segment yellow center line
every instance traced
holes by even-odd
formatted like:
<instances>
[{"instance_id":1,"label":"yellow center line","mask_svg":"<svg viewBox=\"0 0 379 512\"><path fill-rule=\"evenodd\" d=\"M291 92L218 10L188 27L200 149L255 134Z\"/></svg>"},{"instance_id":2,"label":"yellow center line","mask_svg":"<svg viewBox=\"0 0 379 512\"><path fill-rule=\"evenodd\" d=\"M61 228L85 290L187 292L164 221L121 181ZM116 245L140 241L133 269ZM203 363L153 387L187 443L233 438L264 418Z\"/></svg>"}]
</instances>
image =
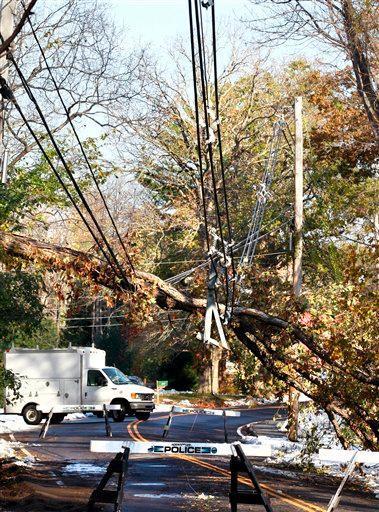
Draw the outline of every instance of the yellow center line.
<instances>
[{"instance_id":1,"label":"yellow center line","mask_svg":"<svg viewBox=\"0 0 379 512\"><path fill-rule=\"evenodd\" d=\"M278 492L270 486L266 484L260 484L270 495L275 497L285 503L292 505L301 510L307 512L325 512L325 509L313 504L307 502L301 499L293 497L284 493ZM216 472L230 479L231 472L214 465L187 455L172 455L174 457L185 460L202 467ZM128 425L128 433L135 441L150 442L147 438L143 437L139 431L138 426L142 421L135 421ZM252 482L244 477L239 477L238 481L253 488Z\"/></svg>"}]
</instances>

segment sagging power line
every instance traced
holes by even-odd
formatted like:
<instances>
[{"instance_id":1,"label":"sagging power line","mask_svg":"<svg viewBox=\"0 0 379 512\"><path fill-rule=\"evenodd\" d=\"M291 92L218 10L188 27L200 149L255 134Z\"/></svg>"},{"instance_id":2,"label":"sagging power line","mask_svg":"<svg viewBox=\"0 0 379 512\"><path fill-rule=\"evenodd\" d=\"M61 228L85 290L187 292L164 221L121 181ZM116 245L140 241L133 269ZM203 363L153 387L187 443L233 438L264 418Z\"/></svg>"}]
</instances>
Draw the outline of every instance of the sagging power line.
<instances>
[{"instance_id":1,"label":"sagging power line","mask_svg":"<svg viewBox=\"0 0 379 512\"><path fill-rule=\"evenodd\" d=\"M134 267L130 255L129 255L125 244L121 236L111 212L109 208L105 197L100 187L92 166L86 153L82 142L73 122L58 85L51 68L47 60L46 56L33 25L31 19L30 15L28 15L28 20L32 33L40 52L50 77L65 113L67 120L71 127L78 144L83 157L100 196L107 213L123 250L127 261L134 273Z\"/></svg>"},{"instance_id":2,"label":"sagging power line","mask_svg":"<svg viewBox=\"0 0 379 512\"><path fill-rule=\"evenodd\" d=\"M66 161L41 109L39 104L11 52L8 52L8 58L12 63L16 71L20 78L23 88L34 105L50 140L74 188L91 219L94 224L98 234L93 229L83 214L71 192L62 178L59 172L44 148L39 138L24 114L20 106L6 82L1 76L0 85L3 98L12 101L15 107L43 155L69 199L96 243L107 262L113 270L121 279L122 285L128 289L135 289L133 285L120 264L116 255L78 184L76 179Z\"/></svg>"}]
</instances>

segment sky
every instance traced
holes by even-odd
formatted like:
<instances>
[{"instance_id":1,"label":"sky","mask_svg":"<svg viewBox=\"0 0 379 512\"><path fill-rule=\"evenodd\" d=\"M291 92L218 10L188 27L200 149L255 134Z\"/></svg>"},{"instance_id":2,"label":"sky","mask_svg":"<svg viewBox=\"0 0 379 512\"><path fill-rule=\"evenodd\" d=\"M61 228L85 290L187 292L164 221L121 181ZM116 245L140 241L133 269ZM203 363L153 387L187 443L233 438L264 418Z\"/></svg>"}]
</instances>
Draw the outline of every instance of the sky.
<instances>
[{"instance_id":1,"label":"sky","mask_svg":"<svg viewBox=\"0 0 379 512\"><path fill-rule=\"evenodd\" d=\"M189 39L188 4L187 0L109 0L113 16L117 23L122 27L125 34L125 43L139 43L143 46L150 43L151 47L164 61L168 60L167 47L179 36ZM247 0L215 0L216 16L218 25L224 28L238 25L242 26L241 20L251 17L252 4ZM292 44L288 43L272 52L273 59L280 60L284 57L288 60L294 57L303 57L313 58L322 57L321 51L313 42L307 45ZM253 11L258 15L256 6Z\"/></svg>"}]
</instances>

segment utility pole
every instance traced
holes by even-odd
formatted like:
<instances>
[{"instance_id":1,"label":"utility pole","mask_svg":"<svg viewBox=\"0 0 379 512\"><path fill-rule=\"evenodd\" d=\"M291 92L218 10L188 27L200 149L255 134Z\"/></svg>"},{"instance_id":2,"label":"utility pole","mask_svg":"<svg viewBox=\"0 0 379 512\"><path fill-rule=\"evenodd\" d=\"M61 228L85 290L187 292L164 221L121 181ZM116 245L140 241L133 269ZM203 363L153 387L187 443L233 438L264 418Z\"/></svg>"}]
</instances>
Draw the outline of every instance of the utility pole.
<instances>
[{"instance_id":1,"label":"utility pole","mask_svg":"<svg viewBox=\"0 0 379 512\"><path fill-rule=\"evenodd\" d=\"M302 264L303 242L303 131L302 108L302 97L295 98L295 219L293 243L293 294L295 298L300 298L302 291ZM288 440L296 442L298 439L299 392L291 386L289 387L288 408Z\"/></svg>"},{"instance_id":2,"label":"utility pole","mask_svg":"<svg viewBox=\"0 0 379 512\"><path fill-rule=\"evenodd\" d=\"M302 111L302 97L297 97L295 101L295 215L294 238L293 274L293 293L296 298L300 297L302 290L302 263L303 241L303 134Z\"/></svg>"},{"instance_id":3,"label":"utility pole","mask_svg":"<svg viewBox=\"0 0 379 512\"><path fill-rule=\"evenodd\" d=\"M14 15L16 7L16 0L1 0L0 7L0 32L4 40L5 40L12 35L14 28ZM4 106L4 100L2 97L0 107L0 158L1 162L0 173L0 182L5 185L7 181L7 162L8 158L7 151L4 145L4 127L5 123ZM5 53L0 56L0 75L6 80L8 80L8 61Z\"/></svg>"}]
</instances>

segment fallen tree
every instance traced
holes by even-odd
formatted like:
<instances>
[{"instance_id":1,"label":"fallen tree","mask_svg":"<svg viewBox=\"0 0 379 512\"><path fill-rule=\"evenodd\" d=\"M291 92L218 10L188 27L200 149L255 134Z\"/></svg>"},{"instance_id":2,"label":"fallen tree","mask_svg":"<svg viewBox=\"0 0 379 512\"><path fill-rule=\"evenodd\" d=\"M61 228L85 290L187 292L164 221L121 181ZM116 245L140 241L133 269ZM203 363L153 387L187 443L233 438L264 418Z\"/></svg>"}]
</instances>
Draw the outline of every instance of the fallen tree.
<instances>
[{"instance_id":1,"label":"fallen tree","mask_svg":"<svg viewBox=\"0 0 379 512\"><path fill-rule=\"evenodd\" d=\"M379 442L379 422L377 418L378 405L377 400L379 380L376 374L362 368L348 367L338 360L320 344L314 336L292 322L266 313L256 308L236 307L230 329L237 337L261 362L276 378L304 393L327 412L342 443L347 446L346 437L335 418L339 416L361 441L363 446L370 449L377 449ZM7 255L32 262L38 262L51 271L62 271L113 291L118 298L128 303L154 303L159 307L166 310L179 310L203 314L206 306L206 299L191 296L150 273L136 270L134 278L135 292L122 288L122 284L111 268L100 258L72 249L38 241L34 239L10 233L0 232L0 246ZM147 306L138 307L143 314ZM220 304L221 311L225 308Z\"/></svg>"}]
</instances>

